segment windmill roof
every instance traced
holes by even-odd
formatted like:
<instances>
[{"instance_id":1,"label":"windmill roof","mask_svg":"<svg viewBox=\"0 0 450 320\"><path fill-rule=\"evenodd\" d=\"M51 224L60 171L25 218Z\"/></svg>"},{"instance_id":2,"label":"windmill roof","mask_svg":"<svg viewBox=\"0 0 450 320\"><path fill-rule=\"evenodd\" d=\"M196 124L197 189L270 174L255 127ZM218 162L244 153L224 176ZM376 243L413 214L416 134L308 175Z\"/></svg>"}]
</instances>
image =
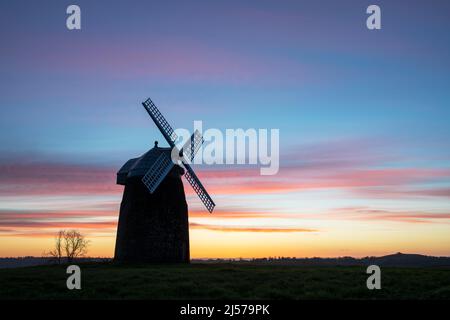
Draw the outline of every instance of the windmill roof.
<instances>
[{"instance_id":1,"label":"windmill roof","mask_svg":"<svg viewBox=\"0 0 450 320\"><path fill-rule=\"evenodd\" d=\"M138 158L134 158L127 161L120 169L117 173L117 184L125 185L127 180L132 178L136 178L143 177L163 151L167 153L170 158L171 148L164 148L155 146L151 149Z\"/></svg>"}]
</instances>

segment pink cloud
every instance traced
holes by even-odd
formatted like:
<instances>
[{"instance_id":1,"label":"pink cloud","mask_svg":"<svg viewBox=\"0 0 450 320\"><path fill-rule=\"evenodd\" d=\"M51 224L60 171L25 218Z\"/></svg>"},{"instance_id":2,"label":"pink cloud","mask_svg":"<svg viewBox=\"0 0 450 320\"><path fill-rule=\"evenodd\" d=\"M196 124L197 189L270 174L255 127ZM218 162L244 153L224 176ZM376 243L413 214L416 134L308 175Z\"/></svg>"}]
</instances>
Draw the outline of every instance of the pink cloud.
<instances>
[{"instance_id":1,"label":"pink cloud","mask_svg":"<svg viewBox=\"0 0 450 320\"><path fill-rule=\"evenodd\" d=\"M0 210L0 224L6 221L21 221L30 220L34 221L54 219L71 220L81 219L89 217L112 217L117 218L118 214L116 211L85 210L69 211L52 210L44 211L28 211L6 210Z\"/></svg>"},{"instance_id":2,"label":"pink cloud","mask_svg":"<svg viewBox=\"0 0 450 320\"><path fill-rule=\"evenodd\" d=\"M98 166L79 165L71 164L43 162L45 163L28 163L12 162L10 163L0 163L0 196L11 195L57 195L70 194L74 195L81 194L120 194L121 188L115 184L115 169Z\"/></svg>"},{"instance_id":3,"label":"pink cloud","mask_svg":"<svg viewBox=\"0 0 450 320\"><path fill-rule=\"evenodd\" d=\"M439 187L439 186L431 188L418 188L400 187L392 186L394 187L374 188L364 188L356 191L362 196L367 196L373 198L419 198L437 197L450 198L450 188L446 187Z\"/></svg>"},{"instance_id":4,"label":"pink cloud","mask_svg":"<svg viewBox=\"0 0 450 320\"><path fill-rule=\"evenodd\" d=\"M442 179L448 179L450 176L450 170L448 169L407 168L402 168L398 169L394 168L384 168L382 169L370 169L350 170L346 172L332 175L328 177L323 177L324 180L332 182L335 186L352 187L385 186L394 185L416 184L419 183L429 182Z\"/></svg>"},{"instance_id":5,"label":"pink cloud","mask_svg":"<svg viewBox=\"0 0 450 320\"><path fill-rule=\"evenodd\" d=\"M156 79L160 81L185 81L194 82L201 81L237 84L247 83L252 84L264 82L275 83L289 83L295 80L296 84L320 80L308 65L293 61L275 59L215 46L209 46L202 42L188 41L181 39L170 40L164 39L159 39L157 45L129 38L126 45L98 39L89 43L78 43L73 45L78 48L74 51L72 46L61 47L59 51L51 50L52 46L46 46L41 43L36 43L40 50L33 52L33 56L26 50L18 48L12 63L20 61L19 67L27 72L31 69L47 73L50 71L55 73L67 71L68 65L73 74L89 75L93 73L115 78L137 78ZM30 39L28 46L32 46L34 40ZM37 65L29 61L40 61Z\"/></svg>"},{"instance_id":6,"label":"pink cloud","mask_svg":"<svg viewBox=\"0 0 450 320\"><path fill-rule=\"evenodd\" d=\"M222 194L235 194L282 193L298 191L333 189L340 189L359 193L362 188L377 187L388 191L390 186L412 186L435 181L447 181L450 177L450 169L400 168L354 169L348 168L335 171L331 169L326 170L300 167L281 168L279 174L274 176L260 176L256 170L252 169L211 170L199 172L199 176L205 181L205 185L211 193ZM433 192L431 188L428 192L436 196L447 196L446 190ZM192 194L191 190L186 187L187 193Z\"/></svg>"},{"instance_id":7,"label":"pink cloud","mask_svg":"<svg viewBox=\"0 0 450 320\"><path fill-rule=\"evenodd\" d=\"M286 166L280 168L279 174L272 176L260 176L258 168L251 167L209 168L205 170L196 170L203 183L212 196L231 199L235 196L269 194L283 194L294 192L321 190L338 190L348 192L354 198L370 199L379 197L392 199L414 197L449 197L450 190L441 183L448 183L450 179L450 168L402 167L388 167L384 163L398 160L394 153L384 156L386 150L381 147L382 142L373 141L369 143L363 139L359 141L345 141L329 144L311 145L305 148L299 147L291 150ZM95 207L73 210L24 211L4 210L0 211L0 232L3 236L14 234L50 234L59 229L78 228L88 232L104 231L114 234L117 221L119 205L123 187L115 184L116 168L108 166L84 165L45 160L24 162L16 159L0 161L0 197L29 196L31 200L43 196L73 196L82 195L90 197L95 201L95 197L103 195L112 195L117 197L117 203L103 203ZM316 215L299 212L279 212L276 207L262 210L239 206L235 208L229 206L216 209L214 217L228 219L263 218L352 219L422 223L440 221L445 222L450 217L448 213L399 211L371 208L350 208L338 209ZM212 225L192 224L193 228L238 232L249 229L255 232L301 232L312 231L300 228L296 231L273 228L244 227L235 229ZM190 217L204 217L204 211L190 210ZM190 186L185 183L185 190L188 195L194 194Z\"/></svg>"},{"instance_id":8,"label":"pink cloud","mask_svg":"<svg viewBox=\"0 0 450 320\"><path fill-rule=\"evenodd\" d=\"M315 163L314 158L319 164L321 159L328 159L320 165L305 165L301 162L285 167L281 167L279 173L273 176L260 176L258 168L217 168L206 170L197 170L198 174L211 194L220 195L247 194L282 193L316 190L342 190L352 192L357 196L376 197L408 197L418 195L440 197L448 197L450 193L447 187L422 187L428 183L442 182L446 183L450 181L450 169L444 168L440 169L415 167L399 168L378 167L371 168L366 163L373 163L370 157L361 157L357 164L339 162L333 167L333 159L342 158L338 153L347 154L339 150L329 159L320 151L309 153L311 162ZM117 168L101 166L82 165L44 161L28 163L12 160L8 162L0 162L0 196L79 195L113 195L120 197L124 187L115 184ZM194 194L191 189L185 182L187 194Z\"/></svg>"},{"instance_id":9,"label":"pink cloud","mask_svg":"<svg viewBox=\"0 0 450 320\"><path fill-rule=\"evenodd\" d=\"M367 220L390 221L414 223L428 223L445 220L450 220L450 213L446 212L438 212L416 211L397 210L377 209L366 207L349 207L345 208L337 208L328 213L328 217L346 220Z\"/></svg>"}]
</instances>

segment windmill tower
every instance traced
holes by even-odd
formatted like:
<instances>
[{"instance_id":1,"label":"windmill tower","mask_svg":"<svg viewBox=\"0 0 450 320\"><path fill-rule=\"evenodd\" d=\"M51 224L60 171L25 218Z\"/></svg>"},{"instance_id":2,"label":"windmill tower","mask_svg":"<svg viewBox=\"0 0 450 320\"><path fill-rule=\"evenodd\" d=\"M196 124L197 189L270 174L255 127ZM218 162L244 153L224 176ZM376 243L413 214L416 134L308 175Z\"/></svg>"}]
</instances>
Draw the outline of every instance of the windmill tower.
<instances>
[{"instance_id":1,"label":"windmill tower","mask_svg":"<svg viewBox=\"0 0 450 320\"><path fill-rule=\"evenodd\" d=\"M155 146L140 157L128 160L117 173L117 184L125 186L120 212L115 251L115 260L125 262L189 262L189 239L188 208L181 179L183 175L200 198L207 210L211 213L216 206L189 164L204 141L200 133L196 131L180 150L174 150L179 156L179 164L174 164L171 156L177 137L174 131L150 98L142 104L170 146L169 148L161 148L156 141Z\"/></svg>"}]
</instances>

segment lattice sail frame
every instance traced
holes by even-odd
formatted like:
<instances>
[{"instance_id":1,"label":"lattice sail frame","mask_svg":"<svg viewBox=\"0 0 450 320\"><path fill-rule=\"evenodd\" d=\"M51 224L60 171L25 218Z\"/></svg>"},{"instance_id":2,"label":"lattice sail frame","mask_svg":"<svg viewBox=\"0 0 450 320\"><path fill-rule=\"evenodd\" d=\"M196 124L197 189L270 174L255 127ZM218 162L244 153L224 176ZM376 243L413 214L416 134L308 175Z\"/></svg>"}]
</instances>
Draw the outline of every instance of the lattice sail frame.
<instances>
[{"instance_id":1,"label":"lattice sail frame","mask_svg":"<svg viewBox=\"0 0 450 320\"><path fill-rule=\"evenodd\" d=\"M183 156L181 158L182 164L186 171L185 173L185 177L210 213L214 210L215 204L189 164L194 159L195 155L204 141L203 137L197 129L191 137L189 141L186 142L182 149ZM169 172L173 168L174 164L168 154L163 152L156 160L152 166L147 172L142 179L143 182L151 193L153 193ZM144 102L142 104L168 143L172 148L176 148L175 143L178 137L170 125L150 98L149 98ZM191 161L186 161L188 159Z\"/></svg>"},{"instance_id":2,"label":"lattice sail frame","mask_svg":"<svg viewBox=\"0 0 450 320\"><path fill-rule=\"evenodd\" d=\"M188 159L190 164L194 159L196 154L201 146L204 142L204 140L201 134L198 130L195 130L191 137L184 145L182 149L183 159L186 163Z\"/></svg>"},{"instance_id":3,"label":"lattice sail frame","mask_svg":"<svg viewBox=\"0 0 450 320\"><path fill-rule=\"evenodd\" d=\"M172 159L168 155L168 154L163 152L155 161L151 168L148 170L142 179L142 181L152 194L167 175L174 166Z\"/></svg>"},{"instance_id":4,"label":"lattice sail frame","mask_svg":"<svg viewBox=\"0 0 450 320\"><path fill-rule=\"evenodd\" d=\"M201 200L209 212L212 213L213 210L215 206L215 204L198 178L193 170L190 166L189 164L183 162L183 165L186 171L184 175L186 179L190 184Z\"/></svg>"},{"instance_id":5,"label":"lattice sail frame","mask_svg":"<svg viewBox=\"0 0 450 320\"><path fill-rule=\"evenodd\" d=\"M158 128L161 132L171 148L175 147L175 142L178 138L174 131L170 125L149 97L145 102L142 103L142 104Z\"/></svg>"}]
</instances>

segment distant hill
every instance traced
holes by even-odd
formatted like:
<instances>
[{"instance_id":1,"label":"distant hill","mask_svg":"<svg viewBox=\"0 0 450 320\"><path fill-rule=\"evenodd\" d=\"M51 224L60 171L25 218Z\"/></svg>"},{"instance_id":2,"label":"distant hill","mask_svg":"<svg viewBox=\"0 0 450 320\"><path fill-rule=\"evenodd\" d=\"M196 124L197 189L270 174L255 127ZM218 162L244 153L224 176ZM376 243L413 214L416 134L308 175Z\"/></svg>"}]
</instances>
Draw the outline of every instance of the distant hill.
<instances>
[{"instance_id":1,"label":"distant hill","mask_svg":"<svg viewBox=\"0 0 450 320\"><path fill-rule=\"evenodd\" d=\"M429 256L417 254L406 254L399 253L395 254L379 257L368 257L361 260L366 264L375 264L381 266L390 266L413 267L429 267L446 266L450 266L450 257L439 257Z\"/></svg>"}]
</instances>

